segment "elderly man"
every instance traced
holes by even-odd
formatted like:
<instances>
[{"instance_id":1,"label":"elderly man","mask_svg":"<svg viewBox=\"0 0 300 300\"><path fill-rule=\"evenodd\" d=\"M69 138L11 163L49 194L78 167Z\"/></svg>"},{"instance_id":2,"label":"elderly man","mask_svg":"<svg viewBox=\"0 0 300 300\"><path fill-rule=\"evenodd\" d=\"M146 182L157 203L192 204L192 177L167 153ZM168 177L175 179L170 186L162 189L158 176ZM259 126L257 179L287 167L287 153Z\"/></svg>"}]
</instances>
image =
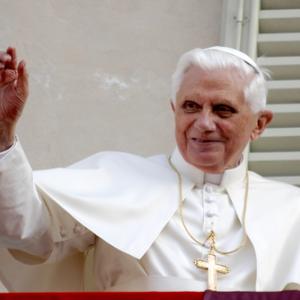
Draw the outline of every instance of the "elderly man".
<instances>
[{"instance_id":1,"label":"elderly man","mask_svg":"<svg viewBox=\"0 0 300 300\"><path fill-rule=\"evenodd\" d=\"M295 237L300 219L300 193L299 188L265 179L247 170L247 162L243 152L249 141L257 139L272 119L272 113L266 109L266 91L264 75L257 65L246 55L233 49L222 47L213 47L205 49L195 49L184 54L180 59L172 79L172 100L171 105L175 118L177 147L170 157L163 155L145 158L130 154L111 152L98 153L65 169L57 169L35 172L33 182L30 168L15 136L15 128L28 94L27 74L24 62L17 63L15 50L11 48L0 54L0 125L0 156L0 242L16 260L32 264L37 263L48 266L77 252L83 252L93 246L95 250L93 277L99 290L206 290L278 290L300 287L300 244ZM10 273L6 262L6 270L0 269L0 275L11 289L17 288L5 272ZM60 277L61 283L66 283L66 279Z\"/></svg>"}]
</instances>

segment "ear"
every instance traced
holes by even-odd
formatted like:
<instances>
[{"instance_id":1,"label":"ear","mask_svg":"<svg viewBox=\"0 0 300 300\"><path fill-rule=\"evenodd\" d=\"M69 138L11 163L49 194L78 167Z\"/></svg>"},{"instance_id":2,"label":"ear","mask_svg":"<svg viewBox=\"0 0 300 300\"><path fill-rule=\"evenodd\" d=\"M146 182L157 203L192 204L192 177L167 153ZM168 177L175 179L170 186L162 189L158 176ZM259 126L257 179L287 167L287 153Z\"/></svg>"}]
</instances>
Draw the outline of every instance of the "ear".
<instances>
[{"instance_id":1,"label":"ear","mask_svg":"<svg viewBox=\"0 0 300 300\"><path fill-rule=\"evenodd\" d=\"M258 118L256 123L256 127L253 130L250 136L251 141L256 140L263 132L267 126L272 120L273 119L273 115L272 111L266 110L265 110L258 113Z\"/></svg>"}]
</instances>

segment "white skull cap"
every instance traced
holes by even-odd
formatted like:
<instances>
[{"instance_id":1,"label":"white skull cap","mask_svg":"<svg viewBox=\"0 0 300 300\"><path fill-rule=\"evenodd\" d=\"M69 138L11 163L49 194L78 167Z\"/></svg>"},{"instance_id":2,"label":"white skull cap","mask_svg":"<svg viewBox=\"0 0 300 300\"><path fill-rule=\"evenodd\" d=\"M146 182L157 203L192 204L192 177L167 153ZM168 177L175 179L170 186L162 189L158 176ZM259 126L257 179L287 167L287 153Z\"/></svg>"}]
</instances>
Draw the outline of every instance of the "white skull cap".
<instances>
[{"instance_id":1,"label":"white skull cap","mask_svg":"<svg viewBox=\"0 0 300 300\"><path fill-rule=\"evenodd\" d=\"M259 68L252 58L251 60L249 56L242 52L233 48L226 47L220 46L212 46L214 47L205 48L201 50L215 50L228 53L237 57L241 59L246 63L252 67L253 67L256 73L261 74L261 72Z\"/></svg>"}]
</instances>

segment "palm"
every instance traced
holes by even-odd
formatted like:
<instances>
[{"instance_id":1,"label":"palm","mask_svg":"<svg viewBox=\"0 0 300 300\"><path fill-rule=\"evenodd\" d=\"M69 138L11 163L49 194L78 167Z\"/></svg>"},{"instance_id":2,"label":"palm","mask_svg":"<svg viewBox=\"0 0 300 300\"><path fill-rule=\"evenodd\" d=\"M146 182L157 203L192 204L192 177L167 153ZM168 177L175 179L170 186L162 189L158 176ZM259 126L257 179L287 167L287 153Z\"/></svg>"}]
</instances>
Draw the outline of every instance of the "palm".
<instances>
[{"instance_id":1,"label":"palm","mask_svg":"<svg viewBox=\"0 0 300 300\"><path fill-rule=\"evenodd\" d=\"M18 97L16 88L14 82L11 82L1 87L0 85L0 121L4 121L12 122L16 121L19 117L21 113L24 104L24 100Z\"/></svg>"}]
</instances>

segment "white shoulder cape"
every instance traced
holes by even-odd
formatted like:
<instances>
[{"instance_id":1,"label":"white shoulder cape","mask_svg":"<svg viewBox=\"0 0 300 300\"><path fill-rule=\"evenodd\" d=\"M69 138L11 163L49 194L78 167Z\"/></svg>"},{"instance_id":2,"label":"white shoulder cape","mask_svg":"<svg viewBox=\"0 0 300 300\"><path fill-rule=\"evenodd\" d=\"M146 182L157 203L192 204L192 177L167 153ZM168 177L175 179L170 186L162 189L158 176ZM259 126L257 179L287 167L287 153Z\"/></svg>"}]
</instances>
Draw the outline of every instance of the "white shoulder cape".
<instances>
[{"instance_id":1,"label":"white shoulder cape","mask_svg":"<svg viewBox=\"0 0 300 300\"><path fill-rule=\"evenodd\" d=\"M129 154L108 152L95 155L67 169L59 169L37 173L36 181L40 189L49 195L60 205L84 225L107 242L120 250L137 258L143 256L157 237L177 209L179 201L177 177L168 165L166 157L162 156L151 159L147 159ZM249 172L249 201L246 219L246 231L254 247L257 258L257 290L280 290L291 284L300 284L300 242L298 238L300 231L300 189L290 185L265 179L257 174ZM226 188L242 223L244 184L242 179Z\"/></svg>"},{"instance_id":2,"label":"white shoulder cape","mask_svg":"<svg viewBox=\"0 0 300 300\"><path fill-rule=\"evenodd\" d=\"M90 157L65 169L56 169L35 172L34 177L39 191L50 201L54 201L86 227L108 243L120 250L137 258L142 257L174 214L178 206L178 186L177 177L168 165L166 157L162 156L151 159L147 159L130 154L114 152L103 152ZM300 243L298 237L300 229L300 189L292 186L268 180L250 172L250 180L249 201L246 222L247 233L254 247L257 259L257 290L281 290L294 283L299 288L300 278ZM241 221L242 217L242 205L241 198L244 194L244 185L242 180L226 188ZM0 261L4 262L5 255L1 255Z\"/></svg>"},{"instance_id":3,"label":"white shoulder cape","mask_svg":"<svg viewBox=\"0 0 300 300\"><path fill-rule=\"evenodd\" d=\"M176 176L172 170L167 167L165 155L153 159L149 159L125 153L113 152L105 152L94 155L67 168L35 172L34 180L40 192L55 201L83 225L108 243L122 251L137 258L141 258L173 215L178 206L178 188ZM158 160L164 164L158 163Z\"/></svg>"}]
</instances>

